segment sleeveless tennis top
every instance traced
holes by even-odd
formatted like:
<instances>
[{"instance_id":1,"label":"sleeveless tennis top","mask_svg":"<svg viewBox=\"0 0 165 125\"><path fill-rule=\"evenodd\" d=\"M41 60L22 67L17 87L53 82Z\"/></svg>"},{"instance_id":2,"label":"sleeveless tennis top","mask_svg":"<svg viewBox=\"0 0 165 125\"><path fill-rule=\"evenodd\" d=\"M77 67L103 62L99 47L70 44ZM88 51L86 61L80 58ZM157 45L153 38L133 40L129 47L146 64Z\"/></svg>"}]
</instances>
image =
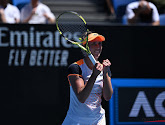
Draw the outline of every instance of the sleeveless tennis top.
<instances>
[{"instance_id":1,"label":"sleeveless tennis top","mask_svg":"<svg viewBox=\"0 0 165 125\"><path fill-rule=\"evenodd\" d=\"M98 76L95 82L91 92L89 96L84 103L79 102L79 101L76 96L72 88L71 83L70 86L70 102L69 109L67 113L68 116L74 120L78 122L81 121L82 124L91 124L100 119L105 115L105 110L102 108L101 103L102 92L103 84L103 72L101 72ZM78 75L83 78L84 82L84 84L87 82L91 75L93 71L90 69L88 67L83 59L80 60L74 63L69 66L68 71L69 72L68 76L73 75Z\"/></svg>"}]
</instances>

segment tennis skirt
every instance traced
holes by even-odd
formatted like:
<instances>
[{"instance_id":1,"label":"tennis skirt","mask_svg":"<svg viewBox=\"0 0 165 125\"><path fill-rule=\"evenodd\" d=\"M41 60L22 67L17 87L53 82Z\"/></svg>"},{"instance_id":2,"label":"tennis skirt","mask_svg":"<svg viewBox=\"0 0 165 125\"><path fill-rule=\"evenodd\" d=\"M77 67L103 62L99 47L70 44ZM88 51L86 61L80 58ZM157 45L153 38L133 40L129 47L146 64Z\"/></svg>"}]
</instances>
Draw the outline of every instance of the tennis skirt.
<instances>
[{"instance_id":1,"label":"tennis skirt","mask_svg":"<svg viewBox=\"0 0 165 125\"><path fill-rule=\"evenodd\" d=\"M85 120L85 119L82 121L77 121L72 118L71 117L67 115L64 120L62 124L63 125L106 125L106 119L104 114L101 118L100 118L97 120L93 121L93 123L89 123L89 120Z\"/></svg>"}]
</instances>

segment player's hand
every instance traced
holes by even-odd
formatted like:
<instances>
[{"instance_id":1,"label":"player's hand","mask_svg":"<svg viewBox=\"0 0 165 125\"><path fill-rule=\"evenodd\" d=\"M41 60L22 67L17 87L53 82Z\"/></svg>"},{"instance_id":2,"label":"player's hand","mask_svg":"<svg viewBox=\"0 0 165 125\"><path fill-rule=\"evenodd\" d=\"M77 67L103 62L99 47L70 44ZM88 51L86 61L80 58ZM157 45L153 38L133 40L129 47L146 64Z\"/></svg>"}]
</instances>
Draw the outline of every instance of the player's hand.
<instances>
[{"instance_id":1,"label":"player's hand","mask_svg":"<svg viewBox=\"0 0 165 125\"><path fill-rule=\"evenodd\" d=\"M102 61L104 62L102 63L103 65L103 72L106 73L107 73L111 65L111 62L107 59Z\"/></svg>"},{"instance_id":2,"label":"player's hand","mask_svg":"<svg viewBox=\"0 0 165 125\"><path fill-rule=\"evenodd\" d=\"M93 74L96 76L98 76L101 72L103 69L103 65L97 61L93 69Z\"/></svg>"}]
</instances>

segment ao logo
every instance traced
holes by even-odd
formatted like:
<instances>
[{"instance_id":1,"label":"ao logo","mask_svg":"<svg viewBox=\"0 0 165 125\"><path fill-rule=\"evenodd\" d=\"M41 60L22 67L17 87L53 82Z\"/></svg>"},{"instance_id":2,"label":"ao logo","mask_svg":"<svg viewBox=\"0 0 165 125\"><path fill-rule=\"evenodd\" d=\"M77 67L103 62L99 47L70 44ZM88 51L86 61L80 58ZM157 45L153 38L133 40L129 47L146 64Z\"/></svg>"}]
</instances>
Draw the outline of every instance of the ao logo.
<instances>
[{"instance_id":1,"label":"ao logo","mask_svg":"<svg viewBox=\"0 0 165 125\"><path fill-rule=\"evenodd\" d=\"M142 108L147 118L148 117L154 117L155 115L152 108L151 107L149 102L146 96L144 91L140 91L137 96L132 108L130 112L129 117L138 117L139 112L141 108ZM158 114L163 117L165 117L165 107L163 107L163 103L165 100L165 91L163 91L163 92L159 94L156 98L154 103L155 109Z\"/></svg>"}]
</instances>

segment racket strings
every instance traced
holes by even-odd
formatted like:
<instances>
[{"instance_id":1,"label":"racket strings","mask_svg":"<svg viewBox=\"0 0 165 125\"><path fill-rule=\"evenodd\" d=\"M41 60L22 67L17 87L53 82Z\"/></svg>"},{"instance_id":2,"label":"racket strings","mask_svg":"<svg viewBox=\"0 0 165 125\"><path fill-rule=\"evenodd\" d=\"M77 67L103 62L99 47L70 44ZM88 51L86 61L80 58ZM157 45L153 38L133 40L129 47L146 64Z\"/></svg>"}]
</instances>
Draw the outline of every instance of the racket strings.
<instances>
[{"instance_id":1,"label":"racket strings","mask_svg":"<svg viewBox=\"0 0 165 125\"><path fill-rule=\"evenodd\" d=\"M63 36L68 40L70 40L76 42L80 44L83 42L83 38L82 38L84 33L88 30L87 29L85 22L77 15L72 13L63 13L58 19L58 27L60 31L61 31Z\"/></svg>"}]
</instances>

